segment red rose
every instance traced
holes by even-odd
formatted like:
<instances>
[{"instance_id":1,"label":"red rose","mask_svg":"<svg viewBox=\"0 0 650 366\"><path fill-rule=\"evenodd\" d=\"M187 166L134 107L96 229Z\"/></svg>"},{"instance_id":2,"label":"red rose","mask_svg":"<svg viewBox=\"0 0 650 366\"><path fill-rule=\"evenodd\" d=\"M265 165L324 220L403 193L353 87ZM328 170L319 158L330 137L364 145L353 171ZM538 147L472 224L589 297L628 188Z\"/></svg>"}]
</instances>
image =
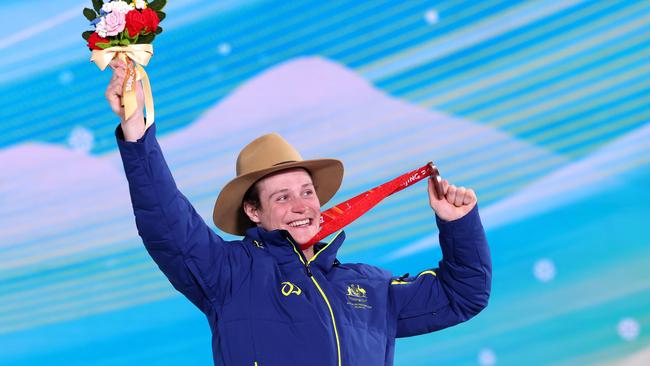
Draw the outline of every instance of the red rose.
<instances>
[{"instance_id":1,"label":"red rose","mask_svg":"<svg viewBox=\"0 0 650 366\"><path fill-rule=\"evenodd\" d=\"M146 25L146 31L149 32L155 32L158 27L159 21L159 19L155 11L149 8L144 8L146 9L142 10L142 15L144 19L144 21Z\"/></svg>"},{"instance_id":2,"label":"red rose","mask_svg":"<svg viewBox=\"0 0 650 366\"><path fill-rule=\"evenodd\" d=\"M88 47L92 50L101 50L103 49L99 47L95 44L100 43L107 43L111 42L108 39L100 37L98 33L94 32L90 35L90 36L87 41L88 43Z\"/></svg>"},{"instance_id":3,"label":"red rose","mask_svg":"<svg viewBox=\"0 0 650 366\"><path fill-rule=\"evenodd\" d=\"M125 16L126 24L126 28L128 31L130 37L134 37L138 34L144 29L147 24L143 15L139 11L134 9L129 11Z\"/></svg>"}]
</instances>

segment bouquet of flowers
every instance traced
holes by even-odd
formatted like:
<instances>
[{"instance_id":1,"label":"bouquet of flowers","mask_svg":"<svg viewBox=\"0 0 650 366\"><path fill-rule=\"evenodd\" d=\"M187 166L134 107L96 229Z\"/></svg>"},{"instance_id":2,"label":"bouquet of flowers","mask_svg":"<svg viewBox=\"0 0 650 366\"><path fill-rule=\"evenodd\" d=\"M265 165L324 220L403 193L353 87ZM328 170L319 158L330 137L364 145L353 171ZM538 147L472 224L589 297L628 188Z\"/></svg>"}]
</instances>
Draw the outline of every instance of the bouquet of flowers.
<instances>
[{"instance_id":1,"label":"bouquet of flowers","mask_svg":"<svg viewBox=\"0 0 650 366\"><path fill-rule=\"evenodd\" d=\"M82 36L87 42L87 46L92 52L91 60L103 71L115 57L121 60L127 64L127 75L124 82L122 100L125 110L126 120L135 112L137 105L135 94L135 81L142 80L145 97L145 105L147 113L147 128L154 122L153 100L147 75L142 66L146 66L153 53L152 41L164 30L158 24L165 18L165 14L162 10L166 4L166 0L155 0L151 1L141 0L126 1L122 0L92 0L93 8L83 8L83 14L96 30L83 32Z\"/></svg>"},{"instance_id":2,"label":"bouquet of flowers","mask_svg":"<svg viewBox=\"0 0 650 366\"><path fill-rule=\"evenodd\" d=\"M144 0L137 0L129 2L121 0L92 0L93 9L84 8L83 14L96 29L92 31L84 31L81 36L88 42L88 47L92 50L100 50L116 46L126 46L134 44L151 44L156 36L162 32L162 28L157 25L165 18L165 14L162 10L167 0L154 0L149 3Z\"/></svg>"}]
</instances>

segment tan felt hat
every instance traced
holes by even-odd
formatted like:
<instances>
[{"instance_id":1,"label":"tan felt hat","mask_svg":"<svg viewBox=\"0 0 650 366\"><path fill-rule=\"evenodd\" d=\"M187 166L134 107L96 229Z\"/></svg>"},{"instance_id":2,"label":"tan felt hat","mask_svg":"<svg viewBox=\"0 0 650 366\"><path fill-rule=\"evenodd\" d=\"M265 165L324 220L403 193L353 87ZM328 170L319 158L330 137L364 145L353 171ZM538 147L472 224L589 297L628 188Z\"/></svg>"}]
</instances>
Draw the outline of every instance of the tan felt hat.
<instances>
[{"instance_id":1,"label":"tan felt hat","mask_svg":"<svg viewBox=\"0 0 650 366\"><path fill-rule=\"evenodd\" d=\"M245 235L245 231L253 225L242 209L242 201L245 194L252 185L265 176L275 172L292 168L304 168L310 172L320 204L324 205L334 196L341 184L344 170L342 162L336 159L303 160L299 152L276 132L258 137L242 149L237 159L236 170L236 177L225 185L221 191L215 203L213 214L213 220L216 226L225 232L236 235Z\"/></svg>"}]
</instances>

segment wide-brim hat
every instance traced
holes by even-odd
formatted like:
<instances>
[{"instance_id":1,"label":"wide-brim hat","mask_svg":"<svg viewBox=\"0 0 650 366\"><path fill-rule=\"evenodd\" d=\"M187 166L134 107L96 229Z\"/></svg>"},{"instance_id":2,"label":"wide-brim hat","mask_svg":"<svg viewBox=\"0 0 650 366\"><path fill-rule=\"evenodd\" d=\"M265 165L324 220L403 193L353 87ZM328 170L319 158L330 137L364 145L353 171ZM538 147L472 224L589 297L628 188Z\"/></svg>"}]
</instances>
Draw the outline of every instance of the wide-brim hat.
<instances>
[{"instance_id":1,"label":"wide-brim hat","mask_svg":"<svg viewBox=\"0 0 650 366\"><path fill-rule=\"evenodd\" d=\"M236 235L245 235L246 230L254 225L242 209L242 201L245 194L257 181L270 174L283 170L294 168L305 168L310 174L321 205L327 203L338 190L341 184L344 170L342 162L336 159L325 159L303 160L299 152L277 133L271 133L257 138L243 148L238 156L236 166L236 177L225 185L219 194L213 210L213 220L216 226L225 232Z\"/></svg>"}]
</instances>

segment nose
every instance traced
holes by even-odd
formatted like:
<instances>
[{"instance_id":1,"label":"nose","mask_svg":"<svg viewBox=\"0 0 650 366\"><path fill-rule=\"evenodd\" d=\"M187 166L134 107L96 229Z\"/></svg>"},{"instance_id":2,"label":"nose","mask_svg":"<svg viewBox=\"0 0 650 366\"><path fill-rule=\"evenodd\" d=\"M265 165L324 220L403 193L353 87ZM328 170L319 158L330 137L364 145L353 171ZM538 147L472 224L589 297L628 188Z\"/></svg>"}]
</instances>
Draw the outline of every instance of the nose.
<instances>
[{"instance_id":1,"label":"nose","mask_svg":"<svg viewBox=\"0 0 650 366\"><path fill-rule=\"evenodd\" d=\"M301 199L295 199L297 200L293 200L292 207L291 205L292 212L299 213L303 213L307 211L307 204Z\"/></svg>"}]
</instances>

